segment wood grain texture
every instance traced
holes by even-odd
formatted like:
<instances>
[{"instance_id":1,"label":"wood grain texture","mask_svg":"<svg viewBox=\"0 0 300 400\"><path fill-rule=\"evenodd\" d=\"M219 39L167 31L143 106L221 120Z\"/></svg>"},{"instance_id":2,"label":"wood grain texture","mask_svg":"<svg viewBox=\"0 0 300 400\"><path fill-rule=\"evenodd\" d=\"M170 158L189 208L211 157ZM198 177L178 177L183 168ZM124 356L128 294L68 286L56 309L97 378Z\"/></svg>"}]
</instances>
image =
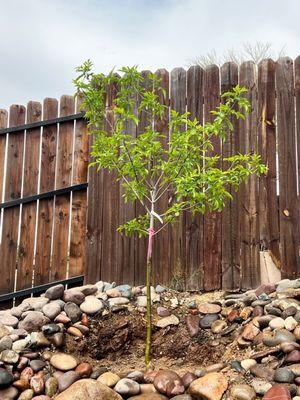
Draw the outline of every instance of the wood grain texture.
<instances>
[{"instance_id":1,"label":"wood grain texture","mask_svg":"<svg viewBox=\"0 0 300 400\"><path fill-rule=\"evenodd\" d=\"M260 258L259 253L260 249L259 226L259 193L258 178L252 174L245 184L242 184L240 190L240 229L241 251L242 286L245 288L252 288L258 286L260 282ZM245 120L240 120L239 129L239 145L241 153L248 153L257 152L257 139L258 121L257 98L257 84L256 67L253 62L245 62L240 66L239 82L240 86L246 87L248 91L246 95L251 105L251 112L246 116Z\"/></svg>"},{"instance_id":2,"label":"wood grain texture","mask_svg":"<svg viewBox=\"0 0 300 400\"><path fill-rule=\"evenodd\" d=\"M269 58L261 62L258 67L258 152L261 156L261 160L268 168L267 174L260 176L259 183L259 219L261 248L268 251L276 265L280 267L279 238L279 220L276 181L276 156L277 148L276 143L275 100L275 62Z\"/></svg>"},{"instance_id":3,"label":"wood grain texture","mask_svg":"<svg viewBox=\"0 0 300 400\"><path fill-rule=\"evenodd\" d=\"M295 121L294 77L293 61L287 57L279 59L276 65L276 82L277 104L278 153L279 155L279 208L280 230L280 239L282 271L284 277L294 278L298 277L300 271L298 226L299 224L299 207L297 207L297 175L296 152Z\"/></svg>"},{"instance_id":4,"label":"wood grain texture","mask_svg":"<svg viewBox=\"0 0 300 400\"><path fill-rule=\"evenodd\" d=\"M20 211L20 206L16 206L5 210L3 214L2 239L0 250L1 265L6 266L1 270L0 293L6 293L14 290L16 269L17 267L18 235ZM5 200L9 200L21 197L22 168L24 141L24 131L9 134L6 176L6 183ZM14 105L10 106L9 126L14 127L25 123L26 110L24 106Z\"/></svg>"},{"instance_id":5,"label":"wood grain texture","mask_svg":"<svg viewBox=\"0 0 300 400\"><path fill-rule=\"evenodd\" d=\"M240 287L240 243L239 220L238 193L230 186L229 191L232 196L232 200L228 200L222 214L222 289L235 289ZM232 62L228 62L223 65L220 70L221 82L221 92L222 94L233 89L238 83L238 66ZM237 153L239 149L238 146L238 124L236 120L232 119L233 127L233 131L228 133L226 140L222 143L222 157L225 158ZM224 161L222 168L226 169L227 167Z\"/></svg>"},{"instance_id":6,"label":"wood grain texture","mask_svg":"<svg viewBox=\"0 0 300 400\"><path fill-rule=\"evenodd\" d=\"M213 290L221 288L221 229L222 225L221 218L221 213L215 212L211 213L207 211L204 216L204 290ZM204 122L210 122L214 119L211 111L215 109L220 103L220 89L219 68L215 65L206 68L204 72ZM221 154L221 143L219 138L213 136L212 141L214 149L207 154L210 155Z\"/></svg>"},{"instance_id":7,"label":"wood grain texture","mask_svg":"<svg viewBox=\"0 0 300 400\"><path fill-rule=\"evenodd\" d=\"M72 193L72 209L70 247L70 259L68 276L71 277L84 274L86 266L86 254L87 204L87 190L77 191ZM73 174L73 180L72 184L78 184L87 182L89 151L89 137L87 133L87 122L84 120L77 120L75 124L74 151ZM81 111L80 106L83 100L77 97L76 106L76 113Z\"/></svg>"},{"instance_id":8,"label":"wood grain texture","mask_svg":"<svg viewBox=\"0 0 300 400\"><path fill-rule=\"evenodd\" d=\"M38 218L37 241L35 260L35 285L48 283L50 278L51 258L51 245L53 229L53 215L54 199L44 199L39 202L38 213ZM55 189L55 171L56 157L57 135L57 124L53 125L50 125L43 128L42 137L41 162L40 193ZM58 115L58 100L51 98L46 98L43 103L43 120L52 119L56 118Z\"/></svg>"},{"instance_id":9,"label":"wood grain texture","mask_svg":"<svg viewBox=\"0 0 300 400\"><path fill-rule=\"evenodd\" d=\"M37 202L22 205L20 238L19 249L18 272L16 287L18 291L32 286L33 280L34 248L35 242L36 220ZM33 195L38 192L39 158L40 146L40 138L41 128L35 128L26 131L25 154L23 189L23 197ZM27 106L27 123L33 123L41 120L42 112L42 107L40 103L31 101Z\"/></svg>"},{"instance_id":10,"label":"wood grain texture","mask_svg":"<svg viewBox=\"0 0 300 400\"><path fill-rule=\"evenodd\" d=\"M53 244L52 259L50 277L52 281L66 278L67 274L69 258L69 235L70 213L70 194L55 197L55 202ZM59 130L59 134L57 156L57 164L55 181L56 185L56 189L71 185L72 163L72 158L74 134L74 121L69 122L60 123ZM60 100L60 116L65 116L74 114L74 110L75 104L73 96L69 96L63 95Z\"/></svg>"},{"instance_id":11,"label":"wood grain texture","mask_svg":"<svg viewBox=\"0 0 300 400\"><path fill-rule=\"evenodd\" d=\"M123 207L124 199L120 199L120 184L117 180L117 174L106 170L101 172L103 175L103 193L101 201L103 218L102 218L101 241L102 245L101 258L101 279L108 281L120 281L123 273L122 258L120 251L123 241L117 229L119 225L119 213L120 201L122 202L121 206ZM109 135L112 133L111 128L115 122L113 111L114 100L118 89L112 83L108 88L106 101L107 105L107 111L105 127ZM133 269L131 276L134 276L134 258L132 258L130 267ZM106 267L110 264L110 268ZM130 241L135 239L130 238Z\"/></svg>"},{"instance_id":12,"label":"wood grain texture","mask_svg":"<svg viewBox=\"0 0 300 400\"><path fill-rule=\"evenodd\" d=\"M0 201L2 201L3 193L4 172L5 166L5 157L6 139L6 135L1 135L0 138ZM8 113L5 109L0 109L0 129L5 128L7 127L8 121Z\"/></svg>"},{"instance_id":13,"label":"wood grain texture","mask_svg":"<svg viewBox=\"0 0 300 400\"><path fill-rule=\"evenodd\" d=\"M171 284L177 288L175 289L183 289L185 285L186 273L186 256L185 252L186 246L186 213L183 213L179 218L177 222L173 224L169 227L169 262L170 264L169 269L172 271L171 276ZM186 112L186 79L187 75L185 70L182 68L176 68L171 71L170 78L170 108L180 113Z\"/></svg>"},{"instance_id":14,"label":"wood grain texture","mask_svg":"<svg viewBox=\"0 0 300 400\"><path fill-rule=\"evenodd\" d=\"M186 237L185 241L186 247L185 251L186 255L186 290L198 290L203 288L203 215L199 214L194 216L190 213L186 212ZM190 114L192 120L196 118L203 125L203 86L204 70L199 66L193 66L188 69L187 74L187 110Z\"/></svg>"},{"instance_id":15,"label":"wood grain texture","mask_svg":"<svg viewBox=\"0 0 300 400\"><path fill-rule=\"evenodd\" d=\"M153 262L153 267L152 274L154 283L158 283L169 282L171 277L169 260L168 248L169 232L169 228L167 225L154 239ZM161 90L157 93L160 103L166 106L166 108L163 117L154 121L154 126L157 132L159 132L165 136L161 140L162 146L165 150L168 146L169 138L169 73L166 69L159 69L155 73L161 81L160 82ZM159 214L163 213L167 209L168 201L168 191L159 200L157 203L157 209Z\"/></svg>"}]
</instances>

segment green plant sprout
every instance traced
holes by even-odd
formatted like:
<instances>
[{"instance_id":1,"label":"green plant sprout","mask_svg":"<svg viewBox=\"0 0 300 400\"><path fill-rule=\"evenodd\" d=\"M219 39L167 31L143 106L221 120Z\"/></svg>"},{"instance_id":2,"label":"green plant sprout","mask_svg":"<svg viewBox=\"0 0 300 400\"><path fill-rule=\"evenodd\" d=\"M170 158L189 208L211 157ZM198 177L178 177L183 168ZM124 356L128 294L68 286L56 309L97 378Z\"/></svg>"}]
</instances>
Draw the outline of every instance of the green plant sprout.
<instances>
[{"instance_id":1,"label":"green plant sprout","mask_svg":"<svg viewBox=\"0 0 300 400\"><path fill-rule=\"evenodd\" d=\"M234 128L233 121L245 118L245 114L249 113L250 105L245 97L246 89L238 86L222 95L222 103L212 112L214 120L203 125L196 119L191 119L188 112L180 113L171 109L169 121L169 133L165 134L157 131L155 123L163 118L167 107L159 102L159 95L166 95L161 86L157 75L152 73L144 76L134 67L123 67L117 75L113 70L107 74L97 74L92 71L92 63L88 61L77 69L78 75L74 82L77 94L83 98L82 108L88 121L88 132L94 136L91 154L93 159L91 166L116 172L118 181L122 183L124 202L139 202L143 211L140 215L118 227L118 231L124 231L126 235L138 234L138 236L148 235L148 247L146 261L147 325L145 357L146 367L150 365L151 351L151 272L153 243L155 238L167 225L176 221L183 212L203 213L207 210L214 211L222 211L227 199L233 198L229 190L232 186L235 190L252 174L261 174L266 172L266 167L261 164L260 156L256 154L236 154L222 159L223 169L220 168L221 155L211 155L214 149L211 139L217 135L223 142ZM132 135L129 127L139 125L141 113L148 116L143 132L137 135ZM169 200L164 211L158 212L158 202L167 192ZM114 96L109 96L111 88L115 88Z\"/></svg>"}]
</instances>

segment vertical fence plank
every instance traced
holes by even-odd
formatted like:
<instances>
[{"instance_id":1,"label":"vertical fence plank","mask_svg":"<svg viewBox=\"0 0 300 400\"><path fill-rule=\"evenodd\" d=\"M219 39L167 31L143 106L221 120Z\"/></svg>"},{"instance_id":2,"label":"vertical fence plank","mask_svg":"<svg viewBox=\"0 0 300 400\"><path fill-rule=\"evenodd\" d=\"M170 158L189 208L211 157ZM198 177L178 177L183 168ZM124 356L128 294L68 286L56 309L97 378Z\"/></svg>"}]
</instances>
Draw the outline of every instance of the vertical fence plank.
<instances>
[{"instance_id":1,"label":"vertical fence plank","mask_svg":"<svg viewBox=\"0 0 300 400\"><path fill-rule=\"evenodd\" d=\"M259 253L260 249L259 230L258 190L258 178L255 176L251 176L246 183L241 185L240 194L240 227L242 284L244 288L249 288L256 287L260 282L260 260ZM249 90L246 95L251 105L251 110L250 114L246 116L245 120L240 120L239 129L239 141L240 151L243 153L257 152L257 127L258 123L257 116L257 88L256 67L253 62L246 62L241 65L240 70L239 84Z\"/></svg>"},{"instance_id":2,"label":"vertical fence plank","mask_svg":"<svg viewBox=\"0 0 300 400\"><path fill-rule=\"evenodd\" d=\"M5 266L2 271L0 283L0 293L10 292L13 291L15 283L15 275L17 263L17 255L18 235L20 211L20 206L16 206L5 210L3 217L2 239L0 251L1 264ZM6 201L20 198L21 193L23 158L24 140L24 131L13 133L9 133L8 146L5 197ZM14 127L25 123L25 112L26 110L24 106L13 105L10 107L9 126Z\"/></svg>"},{"instance_id":3,"label":"vertical fence plank","mask_svg":"<svg viewBox=\"0 0 300 400\"><path fill-rule=\"evenodd\" d=\"M214 213L206 212L204 216L204 290L213 290L221 288L221 213L213 212ZM211 113L220 103L220 93L219 68L215 65L206 68L204 72L204 121L209 122L213 120L213 116ZM208 155L221 154L221 143L219 138L215 137L211 139L214 148Z\"/></svg>"},{"instance_id":4,"label":"vertical fence plank","mask_svg":"<svg viewBox=\"0 0 300 400\"><path fill-rule=\"evenodd\" d=\"M258 152L261 156L261 160L268 168L267 174L260 177L259 186L259 215L260 237L262 249L268 251L276 265L280 265L279 242L279 232L278 207L276 181L276 134L275 111L275 62L269 58L261 62L258 67L258 120L259 124L258 133Z\"/></svg>"},{"instance_id":5,"label":"vertical fence plank","mask_svg":"<svg viewBox=\"0 0 300 400\"><path fill-rule=\"evenodd\" d=\"M119 223L119 215L120 185L117 179L116 173L105 170L103 173L103 192L102 205L103 209L102 230L102 245L101 262L103 266L101 269L101 279L108 281L115 281L120 282L123 273L119 256L119 247L122 241L119 232L117 230ZM105 127L109 135L112 133L112 127L115 122L113 111L113 102L117 92L117 88L115 84L111 84L108 88L107 96L106 100L107 104L107 110ZM132 259L131 268L134 269L134 263ZM109 264L110 268L104 267Z\"/></svg>"},{"instance_id":6,"label":"vertical fence plank","mask_svg":"<svg viewBox=\"0 0 300 400\"><path fill-rule=\"evenodd\" d=\"M146 267L147 241L146 235L140 238L136 234L135 241L136 239L135 250L135 285L141 285L145 283ZM150 118L148 114L144 110L139 113L139 123L137 127L137 135L144 133L145 129L150 123ZM150 72L149 70L145 70L141 72L143 79L141 86L147 90L151 90L149 79L147 78ZM144 207L141 205L139 201L136 201L136 216L144 215L145 213ZM138 103L139 106L139 100Z\"/></svg>"},{"instance_id":7,"label":"vertical fence plank","mask_svg":"<svg viewBox=\"0 0 300 400\"><path fill-rule=\"evenodd\" d=\"M284 277L296 278L300 271L299 248L299 235L297 234L299 222L299 207L297 207L297 173L296 152L295 127L294 79L293 62L290 58L286 57L278 60L276 67L276 78L277 112L278 142L279 166L279 209L280 231L280 243L282 270Z\"/></svg>"},{"instance_id":8,"label":"vertical fence plank","mask_svg":"<svg viewBox=\"0 0 300 400\"><path fill-rule=\"evenodd\" d=\"M154 282L159 283L165 283L169 282L171 274L170 275L169 255L167 249L168 249L169 237L169 227L167 226L156 236L154 240L153 263L153 270L152 274ZM162 118L154 121L154 126L157 132L158 132L165 136L161 140L162 148L166 149L168 145L169 139L169 72L165 69L160 69L155 72L160 81L161 90L159 90L157 94L160 103L166 107L165 111ZM158 201L156 206L159 214L163 213L167 209L168 201L168 192L165 192Z\"/></svg>"},{"instance_id":9,"label":"vertical fence plank","mask_svg":"<svg viewBox=\"0 0 300 400\"><path fill-rule=\"evenodd\" d=\"M86 190L72 192L72 215L71 226L70 249L70 254L69 277L84 274L86 263L86 238L87 194ZM89 137L87 134L87 122L84 120L77 120L75 125L74 148L73 176L73 180L72 184L79 184L84 183L87 181L89 149ZM80 112L81 99L78 96L76 104L76 113Z\"/></svg>"},{"instance_id":10,"label":"vertical fence plank","mask_svg":"<svg viewBox=\"0 0 300 400\"><path fill-rule=\"evenodd\" d=\"M233 197L232 200L228 201L222 213L222 289L236 289L240 287L240 251L239 218L238 195L233 188L229 188L229 191ZM221 93L224 93L233 89L238 83L238 66L232 62L227 62L220 68L221 76ZM233 121L233 132L229 132L227 137L222 146L222 158L228 157L238 152L238 124L236 120ZM226 168L225 163L222 168Z\"/></svg>"},{"instance_id":11,"label":"vertical fence plank","mask_svg":"<svg viewBox=\"0 0 300 400\"><path fill-rule=\"evenodd\" d=\"M135 256L135 252L136 238L133 236L126 236L124 232L122 232L119 239L120 257L119 261L121 270L120 280L128 283L133 284L135 280L135 262L136 264ZM135 203L130 203L132 202L125 203L124 198L124 190L120 184L119 203L119 221L118 225L124 224L126 222L134 218L135 218L135 211L136 207ZM136 127L133 121L126 123L124 129L127 134L136 137L137 132ZM137 117L137 98L134 99L135 104L134 111Z\"/></svg>"},{"instance_id":12,"label":"vertical fence plank","mask_svg":"<svg viewBox=\"0 0 300 400\"><path fill-rule=\"evenodd\" d=\"M3 191L4 173L5 167L4 162L5 164L5 157L6 139L6 135L1 135L0 138L0 200L2 203ZM8 114L6 110L2 109L0 109L0 129L2 129L7 127L8 119ZM0 228L0 234L1 232L1 226Z\"/></svg>"},{"instance_id":13,"label":"vertical fence plank","mask_svg":"<svg viewBox=\"0 0 300 400\"><path fill-rule=\"evenodd\" d=\"M178 222L169 227L169 256L170 270L172 270L172 280L171 284L177 289L183 289L185 284L186 274L186 259L185 255L186 241L186 214L184 213L179 218ZM186 112L186 71L182 68L176 68L171 71L170 80L170 108L180 113ZM185 160L179 160L182 162Z\"/></svg>"},{"instance_id":14,"label":"vertical fence plank","mask_svg":"<svg viewBox=\"0 0 300 400\"><path fill-rule=\"evenodd\" d=\"M65 279L67 275L68 253L69 237L70 203L70 194L64 195L56 196L55 201L54 231L53 248L51 270L51 280L56 280ZM61 123L59 127L59 135L57 161L56 188L62 188L71 184L72 158L74 127L74 121ZM60 116L65 116L74 114L75 103L73 96L61 96L60 105Z\"/></svg>"},{"instance_id":15,"label":"vertical fence plank","mask_svg":"<svg viewBox=\"0 0 300 400\"><path fill-rule=\"evenodd\" d=\"M186 290L200 290L203 286L203 216L199 214L195 216L187 212L186 215L186 247L185 251L186 255ZM204 73L202 68L199 66L191 66L187 72L187 111L191 114L189 116L192 120L196 118L202 125L203 121L203 77Z\"/></svg>"},{"instance_id":16,"label":"vertical fence plank","mask_svg":"<svg viewBox=\"0 0 300 400\"><path fill-rule=\"evenodd\" d=\"M32 283L33 275L34 249L35 239L36 217L37 203L33 202L28 204L24 204L22 208L21 225L19 252L18 273L16 287L18 291L25 288L31 287ZM23 197L31 196L37 193L38 189L39 160L40 144L40 128L28 129L26 133L25 154L25 159L23 185ZM32 101L28 103L27 110L27 123L37 122L41 120L42 108L40 103Z\"/></svg>"},{"instance_id":17,"label":"vertical fence plank","mask_svg":"<svg viewBox=\"0 0 300 400\"><path fill-rule=\"evenodd\" d=\"M37 237L37 242L35 260L35 285L48 283L50 278L51 254L51 247L53 224L53 210L54 202L52 198L39 201L39 202ZM55 171L56 157L57 135L57 124L45 126L42 131L41 165L40 182L40 193L53 190L55 186ZM51 98L45 98L43 105L43 120L52 119L56 118L58 115L58 100Z\"/></svg>"},{"instance_id":18,"label":"vertical fence plank","mask_svg":"<svg viewBox=\"0 0 300 400\"><path fill-rule=\"evenodd\" d=\"M97 169L95 166L88 169L88 193L87 216L87 237L86 250L87 254L86 259L86 282L97 282L101 277L101 253L102 243L101 241L102 237L101 232L102 228L103 202L103 171L97 173ZM93 138L91 135L90 140L90 145L92 148ZM109 268L108 264L106 268Z\"/></svg>"}]
</instances>

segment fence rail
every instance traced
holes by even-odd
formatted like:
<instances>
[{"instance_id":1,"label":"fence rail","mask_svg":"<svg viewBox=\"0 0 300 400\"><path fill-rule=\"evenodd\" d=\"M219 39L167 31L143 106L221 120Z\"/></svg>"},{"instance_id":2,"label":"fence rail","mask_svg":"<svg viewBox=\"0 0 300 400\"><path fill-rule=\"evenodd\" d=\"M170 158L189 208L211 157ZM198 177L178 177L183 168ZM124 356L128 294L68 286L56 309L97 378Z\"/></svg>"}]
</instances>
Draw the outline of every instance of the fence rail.
<instances>
[{"instance_id":1,"label":"fence rail","mask_svg":"<svg viewBox=\"0 0 300 400\"><path fill-rule=\"evenodd\" d=\"M237 152L258 151L268 168L267 176L251 177L237 193L231 191L233 198L222 212L193 216L188 213L184 214L176 226L165 228L155 242L154 259L154 280L180 288L210 290L222 288L231 289L255 287L260 281L260 251L268 251L284 277L298 277L300 270L300 213L299 208L300 163L300 56L294 61L286 57L276 61L264 60L256 67L251 61L239 65L229 62L220 67L214 65L204 69L194 65L187 70L178 67L170 72L164 69L156 71L168 96L160 101L180 112L189 111L192 118L197 118L204 124L212 119L210 111L220 104L221 94L238 84L248 89L247 96L251 104L251 111L245 120L235 123L233 132L222 145L216 137L213 151L227 157ZM129 238L116 232L117 226L140 213L139 205L123 204L122 188L111 173L88 168L90 143L93 139L86 134L86 124L80 111L80 100L76 105L72 96L62 96L60 100L46 98L42 104L30 101L26 107L13 105L8 112L0 109L0 200L1 218L0 269L2 276L0 283L0 294L24 289L85 274L87 281L104 280L140 284L144 283L146 239ZM167 136L163 145L167 145L169 110L161 121L155 121L156 129ZM130 126L127 132L135 136L143 132L147 117L141 114L139 127ZM115 88L111 88L108 97L109 104L115 95ZM160 208L169 200L167 194L160 199Z\"/></svg>"}]
</instances>

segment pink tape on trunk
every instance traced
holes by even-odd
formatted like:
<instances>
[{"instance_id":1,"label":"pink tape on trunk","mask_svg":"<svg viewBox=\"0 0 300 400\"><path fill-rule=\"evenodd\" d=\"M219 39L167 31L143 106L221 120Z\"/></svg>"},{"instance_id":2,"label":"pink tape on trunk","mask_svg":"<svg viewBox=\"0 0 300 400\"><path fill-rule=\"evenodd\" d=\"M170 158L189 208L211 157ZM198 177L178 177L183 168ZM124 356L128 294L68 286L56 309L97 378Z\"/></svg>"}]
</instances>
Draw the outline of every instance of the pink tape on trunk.
<instances>
[{"instance_id":1,"label":"pink tape on trunk","mask_svg":"<svg viewBox=\"0 0 300 400\"><path fill-rule=\"evenodd\" d=\"M151 259L152 255L152 251L153 239L155 232L154 228L149 228L148 232L149 232L148 246L147 257L147 261L149 261Z\"/></svg>"}]
</instances>

